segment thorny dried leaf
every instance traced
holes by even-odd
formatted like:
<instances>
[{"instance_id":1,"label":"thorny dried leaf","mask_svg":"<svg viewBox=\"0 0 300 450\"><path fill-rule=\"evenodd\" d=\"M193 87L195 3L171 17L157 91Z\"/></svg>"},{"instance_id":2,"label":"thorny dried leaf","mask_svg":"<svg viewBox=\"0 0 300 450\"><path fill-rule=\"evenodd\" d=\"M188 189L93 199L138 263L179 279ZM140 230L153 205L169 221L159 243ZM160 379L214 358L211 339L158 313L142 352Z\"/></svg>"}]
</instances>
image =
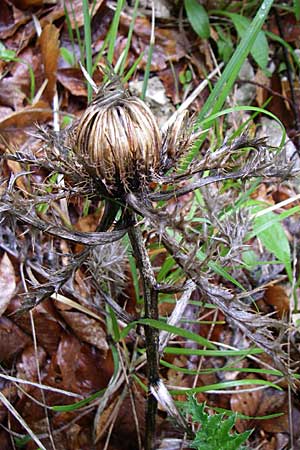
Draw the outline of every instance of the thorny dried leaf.
<instances>
[{"instance_id":1,"label":"thorny dried leaf","mask_svg":"<svg viewBox=\"0 0 300 450\"><path fill-rule=\"evenodd\" d=\"M165 166L155 181L165 185L166 191L153 193L153 185L150 189L151 195L147 197L148 192L144 192L135 210L140 211L145 218L146 222L159 239L164 236L167 249L168 243L163 233L168 227L179 232L183 239L179 246L179 253L176 247L174 257L178 258L176 267L182 266L185 274L197 282L197 292L201 292L202 296L209 301L213 301L224 311L226 316L231 317L228 321L234 326L238 326L252 339L264 348L268 348L270 355L274 349L275 356L281 358L280 333L277 341L272 341L272 331L276 336L278 323L267 317L258 316L241 302L237 301L233 292L220 285L220 281L212 277L211 271L206 272L206 265L208 260L215 261L218 253L218 246L209 246L207 260L202 266L196 258L197 249L205 236L200 235L196 236L191 227L188 227L183 213L179 219L172 208L161 211L152 202L159 200L172 199L180 195L183 206L187 204L185 194L191 197L191 192L197 188L209 183L232 178L239 178L264 175L271 176L275 175L274 168L283 175L288 174L285 163L269 158L268 150L264 150L262 143L254 146L252 153L246 152L238 146L225 144L220 150L212 151L205 154L199 154L199 159L193 163L189 169L189 173L176 175L173 169L174 178L164 176L167 168L171 168L170 159L175 156L171 163L176 163L176 155L180 153L177 143L170 135L166 141L173 145L165 145L167 154L163 158ZM36 286L32 294L46 299L53 292L62 287L78 300L78 290L76 284L80 276L75 277L75 283L72 279L73 273L82 263L84 265L80 273L82 285L86 284L88 292L93 281L86 282L85 276L90 276L86 271L87 267L99 284L108 282L114 291L123 291L123 286L127 281L124 277L124 266L125 252L122 247L114 244L102 247L97 246L99 242L95 233L83 235L88 230L84 229L78 234L74 234L69 230L62 230L60 222L55 222L58 218L53 207L49 212L48 217L51 218L52 224L47 223L42 225L45 217L35 213L38 200L45 203L59 202L66 192L53 192L53 195L45 192L45 187L42 183L44 176L34 175L30 179L34 181L31 194L39 196L37 201L27 202L28 198L17 190L15 186L24 191L24 187L21 183L23 178L11 177L9 186L13 194L18 193L16 197L10 197L4 188L0 192L5 194L1 212L5 215L9 215L8 209L17 213L15 219L10 214L9 221L0 229L0 242L2 250L7 251L20 261L26 259L26 269L34 271L38 278L46 280L44 284ZM101 348L106 354L107 346L104 332L100 330L95 322L89 320L80 313L66 310L57 312L55 303L48 299L41 306L34 309L33 314L39 344L38 355L45 379L45 382L49 381L52 385L64 387L73 387L86 393L98 388L99 371L104 370L106 378L102 380L105 387L113 371L110 353L108 352L106 360L100 358L101 352L95 351L95 346ZM75 159L67 158L70 153L70 149L62 143L63 137L52 135L49 147L54 146L55 150L39 152L37 157L31 158L30 152L35 155L35 151L26 151L22 154L14 154L16 160L5 164L5 176L11 172L16 175L20 172L18 164L26 170L34 170L56 172L65 174L66 191L71 187L72 193L67 198L72 219L72 223L76 222L80 213L77 207L75 196L87 196L92 202L92 208L98 208L96 199L99 193L94 184L87 185L89 175ZM47 4L47 10L38 9L41 0L18 0L14 2L18 7L25 8L24 13L7 1L3 2L0 18L0 39L8 38L5 44L8 48L16 50L17 54L32 64L37 81L37 86L39 87L42 75L41 64L37 62L31 47L26 49L29 41L36 42L34 38L36 31L32 19L32 10L25 11L32 5L43 30L56 26L50 24L59 20L56 25L61 27L64 14L63 3ZM189 52L188 65L186 61L186 29L182 35L174 28L161 30L160 24L156 28L156 46L154 50L152 69L162 69L169 72L167 76L169 93L174 96L179 93L175 89L179 71L192 70L198 65L198 72L201 76L201 70L202 60L200 64L189 45ZM0 122L5 127L18 128L18 135L21 126L30 124L41 118L46 120L52 118L52 111L48 110L48 115L41 116L42 110L32 111L28 108L30 115L27 121L25 117L26 113L11 117L11 109L7 109L7 105L13 108L22 108L25 99L24 93L28 94L28 72L24 64L9 66L0 62L0 69L11 70L10 75L2 80L2 102L5 109L0 110L8 116L6 121ZM78 421L64 431L56 435L56 428L61 426L65 428L69 421L75 420L76 414L58 414L51 419L58 450L90 449L93 445L91 441L90 425L92 418L88 416L87 422ZM13 318L28 334L21 335L20 330L11 328L13 336L16 340L12 346L13 350L8 346L8 355L14 356L13 352L20 352L22 339L29 345L22 353L17 361L17 365L20 375L26 374L26 377L36 377L34 355L31 339L29 337L32 331L28 316L25 314L17 319ZM72 68L65 69L61 58L58 80L69 92L63 92L62 109L67 108L77 115L78 111L78 101L83 100L71 96L86 96L86 88L80 72ZM93 4L94 18L92 23L93 53L99 52L113 15L110 5L100 0ZM126 63L128 68L144 48L145 52L141 66L144 67L149 46L149 40L151 27L150 20L138 17L131 47ZM47 264L47 269L41 266L45 263L45 252L40 252L41 241L46 246L51 246L64 252L77 252L78 248L74 249L76 242L81 239L82 244L90 245L92 241L95 248L91 249L82 259L68 255L68 267L59 268L60 256L56 256L57 260L53 266ZM132 442L136 443L136 434L133 426L134 422L128 411L131 406L130 402L126 401L120 415L121 423L117 423L113 433L115 438L114 443L118 449L126 442L132 450ZM238 224L240 217L233 223L223 224L223 229L217 221L212 221L219 235L227 247L237 246L242 241ZM20 410L30 417L30 421L38 432L47 432L43 408L36 408L29 402L24 400L24 404L19 403ZM121 53L126 45L127 33L132 18L122 14L120 31L122 35L118 37L114 57L117 58ZM66 1L67 7L71 21L71 25L75 30L75 22L82 28L83 20L81 1ZM41 229L44 233L32 233L35 240L35 255L39 261L34 261L31 252L27 252L28 233L26 227L20 225L22 218L27 218L28 224ZM15 80L13 75L18 75L18 82L13 86L21 85L22 89L17 96L11 96L11 88L7 87ZM61 39L62 45L73 51L70 45L66 27L60 29L60 37L67 36L65 40ZM64 403L65 398L61 396L54 397L47 393L47 404ZM216 212L220 211L218 203L222 203L225 198L218 195L218 189L216 189L214 201L216 205ZM60 238L66 238L71 237L71 243L67 248L57 245ZM102 306L104 296L100 288L93 299ZM115 301L112 308L120 313L122 309L118 304L119 297L112 296L109 301ZM143 414L144 395L138 397L138 404L142 407L138 411L138 420ZM133 320L123 312L123 315L116 313L117 317L123 319L127 323ZM206 170L210 170L211 176L209 180L203 180L201 174ZM18 230L19 236L14 238L7 230L8 228ZM208 217L200 207L196 212L197 217ZM6 310L8 314L16 309L12 301ZM48 231L52 232L54 239L48 240L44 234ZM172 71L168 68L170 59L174 64L175 78ZM205 57L212 58L207 45L205 45ZM74 54L79 58L79 48L75 42ZM119 232L118 223L115 236L118 240L123 234ZM55 63L56 57L50 52L50 64ZM82 345L78 339L87 340L91 345ZM128 429L133 430L132 439L128 441ZM52 89L48 88L51 92L47 94L48 100L52 99ZM188 385L188 380L182 378L177 380ZM194 175L195 177L191 186L187 183ZM126 208L130 208L126 201L121 205ZM72 328L76 330L77 340L72 333ZM167 186L175 188L167 193ZM244 168L243 172L238 170L240 164ZM114 267L110 266L110 259L114 261ZM1 341L7 338L7 334L3 334ZM134 304L132 314L137 314ZM206 383L207 379L201 378L201 383ZM121 426L124 415L125 420L123 429ZM28 450L33 448L33 444L28 444ZM201 334L207 331L201 326ZM59 346L59 358L55 352ZM71 4L75 13L73 17L71 10ZM49 35L49 44L54 43ZM90 297L90 292L85 297L85 301ZM192 366L196 361L187 361ZM69 331L62 335L62 329ZM120 426L125 433L119 433ZM52 73L46 68L50 78ZM44 362L51 360L50 366ZM75 373L71 369L74 362ZM96 289L92 286L93 296ZM57 153L57 149L61 150L61 155ZM103 243L103 234L99 240ZM66 329L66 322L71 326ZM54 49L57 55L57 45ZM24 77L24 83L19 79ZM269 168L264 165L267 161ZM54 83L54 76L50 85ZM199 102L203 101L205 94ZM95 448L102 448L102 442L100 446ZM225 258L221 261L226 263ZM43 109L47 106L45 102ZM111 223L112 227L116 223ZM172 248L173 243L169 243ZM114 309L117 305L119 309ZM8 337L12 337L10 332ZM59 443L58 435L61 439ZM103 8L100 8L103 2ZM100 334L101 338L97 340ZM2 440L0 445L2 449ZM74 187L77 182L78 186Z\"/></svg>"}]
</instances>

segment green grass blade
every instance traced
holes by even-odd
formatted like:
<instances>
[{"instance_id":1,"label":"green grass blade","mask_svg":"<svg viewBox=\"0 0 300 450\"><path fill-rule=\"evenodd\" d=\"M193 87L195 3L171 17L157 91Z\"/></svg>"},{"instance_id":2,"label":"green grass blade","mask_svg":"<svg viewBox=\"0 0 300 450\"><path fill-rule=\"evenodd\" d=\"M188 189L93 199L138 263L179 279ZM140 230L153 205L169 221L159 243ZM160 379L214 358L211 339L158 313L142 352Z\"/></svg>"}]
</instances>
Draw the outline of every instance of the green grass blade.
<instances>
[{"instance_id":1,"label":"green grass blade","mask_svg":"<svg viewBox=\"0 0 300 450\"><path fill-rule=\"evenodd\" d=\"M150 41L147 60L144 76L141 98L144 100L146 95L147 87L150 74L151 65L153 53L155 42L155 15L154 6L152 3L152 17L151 32Z\"/></svg>"},{"instance_id":2,"label":"green grass blade","mask_svg":"<svg viewBox=\"0 0 300 450\"><path fill-rule=\"evenodd\" d=\"M91 19L89 9L89 5L88 0L82 0L82 6L84 18L84 33L85 39L86 61L86 69L90 77L92 78L93 69L92 58L92 50L91 27ZM88 102L90 102L92 98L92 87L89 82L88 84L87 82L88 96Z\"/></svg>"},{"instance_id":3,"label":"green grass blade","mask_svg":"<svg viewBox=\"0 0 300 450\"><path fill-rule=\"evenodd\" d=\"M214 390L224 390L229 388L233 388L241 386L249 386L253 385L271 387L278 390L283 391L280 387L274 383L261 379L253 379L249 380L243 379L245 380L240 380L228 381L220 383L208 385L203 386L194 388L175 389L169 390L170 394L175 395L187 393L190 394L209 391Z\"/></svg>"},{"instance_id":4,"label":"green grass blade","mask_svg":"<svg viewBox=\"0 0 300 450\"><path fill-rule=\"evenodd\" d=\"M244 36L233 55L228 64L224 70L222 75L206 102L198 117L198 122L204 119L210 111L213 113L220 111L237 77L242 65L250 51L264 22L273 3L273 0L264 0L255 17L251 23L251 26L248 31Z\"/></svg>"},{"instance_id":5,"label":"green grass blade","mask_svg":"<svg viewBox=\"0 0 300 450\"><path fill-rule=\"evenodd\" d=\"M121 12L123 7L124 1L125 0L118 0L115 13L113 19L112 25L110 31L110 38L108 47L107 60L108 60L110 64L112 64L113 58L116 42L119 24Z\"/></svg>"},{"instance_id":6,"label":"green grass blade","mask_svg":"<svg viewBox=\"0 0 300 450\"><path fill-rule=\"evenodd\" d=\"M124 72L126 61L130 47L134 28L135 23L138 11L139 1L140 0L135 0L134 8L128 33L127 40L123 55L122 56L122 60L119 71L119 75L122 76Z\"/></svg>"},{"instance_id":7,"label":"green grass blade","mask_svg":"<svg viewBox=\"0 0 300 450\"><path fill-rule=\"evenodd\" d=\"M300 4L299 0L293 0L294 11L297 22L298 21L300 20Z\"/></svg>"},{"instance_id":8,"label":"green grass blade","mask_svg":"<svg viewBox=\"0 0 300 450\"><path fill-rule=\"evenodd\" d=\"M255 373L265 375L271 375L281 377L285 375L278 370L272 369L245 368L234 367L228 366L213 368L197 370L193 369L188 369L175 365L163 360L160 360L161 365L170 369L172 369L177 372L181 372L182 373L191 375L216 373L223 372L228 372L251 373ZM300 374L299 376L298 378L300 378Z\"/></svg>"},{"instance_id":9,"label":"green grass blade","mask_svg":"<svg viewBox=\"0 0 300 450\"><path fill-rule=\"evenodd\" d=\"M264 353L263 349L255 348L251 348L240 350L209 350L205 349L205 350L189 348L177 347L166 347L163 352L167 354L186 355L211 356L223 357L228 356L242 356L255 355Z\"/></svg>"},{"instance_id":10,"label":"green grass blade","mask_svg":"<svg viewBox=\"0 0 300 450\"><path fill-rule=\"evenodd\" d=\"M279 261L284 265L288 275L290 282L292 282L293 275L292 274L291 254L290 245L287 236L283 227L281 223L275 220L277 218L276 214L270 212L266 214L261 216L254 219L254 231L265 247L269 251L274 254Z\"/></svg>"},{"instance_id":11,"label":"green grass blade","mask_svg":"<svg viewBox=\"0 0 300 450\"><path fill-rule=\"evenodd\" d=\"M264 0L262 3L247 32L241 41L211 93L208 98L198 116L197 122L197 126L206 118L209 113L214 114L220 111L223 106L226 99L230 92L242 66L253 45L273 3L273 0ZM205 132L198 142L198 144L193 147L182 166L184 171L186 168L197 153L200 146L203 142L206 136ZM208 121L205 128L206 130L212 125L212 121Z\"/></svg>"},{"instance_id":12,"label":"green grass blade","mask_svg":"<svg viewBox=\"0 0 300 450\"><path fill-rule=\"evenodd\" d=\"M105 393L106 388L105 388L101 390L78 402L72 404L66 405L56 405L51 407L52 410L58 412L62 412L73 411L85 406L92 401L103 395L104 391Z\"/></svg>"},{"instance_id":13,"label":"green grass blade","mask_svg":"<svg viewBox=\"0 0 300 450\"><path fill-rule=\"evenodd\" d=\"M120 339L124 339L128 335L129 331L137 325L148 325L158 329L166 331L176 335L184 337L187 339L192 340L202 346L207 347L211 349L216 349L216 346L206 339L201 336L197 334L181 328L170 325L165 322L157 320L151 319L141 319L131 323L121 331L120 335ZM219 350L214 350L217 351Z\"/></svg>"},{"instance_id":14,"label":"green grass blade","mask_svg":"<svg viewBox=\"0 0 300 450\"><path fill-rule=\"evenodd\" d=\"M123 82L125 83L130 79L137 68L137 67L142 59L144 55L144 53L143 51L135 61L126 74L123 78Z\"/></svg>"}]
</instances>

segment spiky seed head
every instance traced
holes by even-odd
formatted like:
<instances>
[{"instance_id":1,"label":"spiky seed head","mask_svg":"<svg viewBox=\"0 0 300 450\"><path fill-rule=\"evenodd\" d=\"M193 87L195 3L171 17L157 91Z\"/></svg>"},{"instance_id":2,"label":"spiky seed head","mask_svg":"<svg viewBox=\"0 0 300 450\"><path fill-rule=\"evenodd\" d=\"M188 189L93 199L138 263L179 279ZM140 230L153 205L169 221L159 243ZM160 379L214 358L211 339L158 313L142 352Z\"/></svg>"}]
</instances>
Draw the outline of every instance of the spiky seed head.
<instances>
[{"instance_id":1,"label":"spiky seed head","mask_svg":"<svg viewBox=\"0 0 300 450\"><path fill-rule=\"evenodd\" d=\"M119 87L119 89L111 90L102 90L91 103L80 119L77 130L75 142L75 150L81 158L88 170L101 179L110 193L115 194L124 191L133 191L140 188L147 179L151 173L155 171L160 163L161 139L161 134L155 119L150 109L141 99L129 95L127 91Z\"/></svg>"}]
</instances>

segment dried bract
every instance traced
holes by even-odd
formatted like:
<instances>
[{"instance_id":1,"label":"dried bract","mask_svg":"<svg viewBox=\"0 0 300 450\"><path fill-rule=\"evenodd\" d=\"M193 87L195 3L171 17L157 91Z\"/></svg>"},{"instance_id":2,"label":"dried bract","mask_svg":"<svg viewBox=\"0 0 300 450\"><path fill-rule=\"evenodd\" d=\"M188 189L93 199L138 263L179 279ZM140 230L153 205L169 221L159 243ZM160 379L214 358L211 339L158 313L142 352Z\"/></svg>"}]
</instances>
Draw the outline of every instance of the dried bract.
<instances>
[{"instance_id":1,"label":"dried bract","mask_svg":"<svg viewBox=\"0 0 300 450\"><path fill-rule=\"evenodd\" d=\"M82 116L77 127L74 150L81 159L89 172L94 176L99 177L106 187L109 193L114 194L126 191L133 191L141 188L149 177L158 167L160 163L161 134L153 114L144 102L138 98L130 96L127 91L122 88L111 90L104 87L96 96Z\"/></svg>"}]
</instances>

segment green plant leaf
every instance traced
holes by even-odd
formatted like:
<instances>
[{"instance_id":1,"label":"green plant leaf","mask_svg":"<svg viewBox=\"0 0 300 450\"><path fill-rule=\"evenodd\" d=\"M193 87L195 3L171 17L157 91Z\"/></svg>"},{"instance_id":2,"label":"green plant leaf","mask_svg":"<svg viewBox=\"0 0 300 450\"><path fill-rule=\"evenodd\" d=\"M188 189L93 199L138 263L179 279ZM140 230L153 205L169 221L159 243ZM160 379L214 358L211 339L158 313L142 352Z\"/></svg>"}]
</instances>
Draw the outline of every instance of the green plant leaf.
<instances>
[{"instance_id":1,"label":"green plant leaf","mask_svg":"<svg viewBox=\"0 0 300 450\"><path fill-rule=\"evenodd\" d=\"M299 0L294 0L293 3L295 16L297 21L299 21L300 19L300 4Z\"/></svg>"},{"instance_id":2,"label":"green plant leaf","mask_svg":"<svg viewBox=\"0 0 300 450\"><path fill-rule=\"evenodd\" d=\"M209 18L207 13L204 7L196 0L184 0L184 4L188 19L191 25L194 30L201 38L206 39L210 37Z\"/></svg>"},{"instance_id":3,"label":"green plant leaf","mask_svg":"<svg viewBox=\"0 0 300 450\"><path fill-rule=\"evenodd\" d=\"M78 402L72 404L66 405L56 405L51 407L52 411L64 412L77 410L77 409L81 408L97 398L102 396L106 389L107 388L105 388L101 390Z\"/></svg>"},{"instance_id":4,"label":"green plant leaf","mask_svg":"<svg viewBox=\"0 0 300 450\"><path fill-rule=\"evenodd\" d=\"M250 52L257 64L264 70L266 69L268 61L269 48L267 39L265 33L261 30L257 35ZM251 25L251 20L239 14L226 12L222 12L221 14L225 15L231 19L237 31L238 35L242 38L246 35L247 31Z\"/></svg>"},{"instance_id":5,"label":"green plant leaf","mask_svg":"<svg viewBox=\"0 0 300 450\"><path fill-rule=\"evenodd\" d=\"M261 241L267 250L274 254L279 261L284 265L288 275L289 279L292 280L291 255L290 247L289 242L283 227L281 223L276 222L276 216L273 212L269 212L254 219L254 232Z\"/></svg>"},{"instance_id":6,"label":"green plant leaf","mask_svg":"<svg viewBox=\"0 0 300 450\"><path fill-rule=\"evenodd\" d=\"M273 3L273 0L264 0L251 23L251 25L248 29L231 58L224 70L220 78L214 87L199 114L197 120L197 126L200 126L201 122L210 114L214 114L220 111L230 92L235 81L246 58L252 47ZM188 166L190 162L194 159L206 137L207 133L203 133L196 144L192 148L180 167L184 171ZM213 121L211 120L206 123L205 130L207 130L211 128Z\"/></svg>"},{"instance_id":7,"label":"green plant leaf","mask_svg":"<svg viewBox=\"0 0 300 450\"><path fill-rule=\"evenodd\" d=\"M82 0L82 8L84 19L84 36L86 55L86 69L90 77L92 78L93 71L92 56L92 48L91 25L91 18L89 10L89 5L88 0ZM92 86L87 81L88 97L88 101L90 102L92 98Z\"/></svg>"},{"instance_id":8,"label":"green plant leaf","mask_svg":"<svg viewBox=\"0 0 300 450\"><path fill-rule=\"evenodd\" d=\"M2 42L0 42L0 59L1 59L7 62L14 60L16 56L16 52L14 50L6 49L6 48Z\"/></svg>"},{"instance_id":9,"label":"green plant leaf","mask_svg":"<svg viewBox=\"0 0 300 450\"><path fill-rule=\"evenodd\" d=\"M177 347L167 347L164 349L164 353L169 354L189 355L210 356L222 357L223 356L243 356L254 355L263 353L263 350L258 348L250 348L242 350L206 350L189 348Z\"/></svg>"},{"instance_id":10,"label":"green plant leaf","mask_svg":"<svg viewBox=\"0 0 300 450\"><path fill-rule=\"evenodd\" d=\"M216 349L216 346L208 340L197 334L185 329L170 325L165 322L157 320L151 319L142 319L132 322L123 329L120 334L120 340L124 339L128 335L129 331L133 328L138 324L144 325L148 325L161 330L167 331L176 335L181 336L194 341L203 346L212 349Z\"/></svg>"},{"instance_id":11,"label":"green plant leaf","mask_svg":"<svg viewBox=\"0 0 300 450\"><path fill-rule=\"evenodd\" d=\"M241 446L248 438L252 431L247 431L241 434L233 433L231 431L235 423L237 416L232 413L226 418L224 413L210 415L205 411L206 405L205 403L199 404L194 397L190 395L185 407L185 412L191 414L194 422L201 424L201 426L196 433L195 438L191 446L199 450L242 450Z\"/></svg>"},{"instance_id":12,"label":"green plant leaf","mask_svg":"<svg viewBox=\"0 0 300 450\"><path fill-rule=\"evenodd\" d=\"M74 66L75 65L75 61L74 54L66 48L65 47L61 47L60 49L60 53L62 57L70 66Z\"/></svg>"}]
</instances>

